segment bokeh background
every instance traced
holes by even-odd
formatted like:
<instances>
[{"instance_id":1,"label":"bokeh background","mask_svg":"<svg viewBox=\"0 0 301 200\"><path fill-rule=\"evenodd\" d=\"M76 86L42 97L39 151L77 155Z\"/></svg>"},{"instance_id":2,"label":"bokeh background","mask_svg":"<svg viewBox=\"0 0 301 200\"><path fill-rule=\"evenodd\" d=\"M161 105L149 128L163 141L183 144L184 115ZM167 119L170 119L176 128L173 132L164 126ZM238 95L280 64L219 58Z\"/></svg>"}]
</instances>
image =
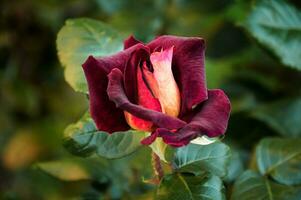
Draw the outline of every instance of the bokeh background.
<instances>
[{"instance_id":1,"label":"bokeh background","mask_svg":"<svg viewBox=\"0 0 301 200\"><path fill-rule=\"evenodd\" d=\"M301 136L301 130L301 75L300 71L283 65L268 49L264 48L253 39L241 24L248 14L254 1L216 0L209 1L197 0L74 0L21 0L1 0L0 5L0 127L0 199L151 199L152 187L142 182L140 175L148 176L150 169L142 165L149 150L142 150L126 164L122 161L101 161L95 164L95 175L106 179L90 180L81 168L82 160L73 158L62 146L62 137L65 127L79 118L88 109L88 102L85 96L72 90L64 80L63 69L58 60L56 48L56 36L67 18L88 17L105 22L126 35L133 34L142 41L149 41L157 35L168 34L204 37L207 43L206 62L208 88L223 88L230 97L233 109L228 130L224 141L236 150L235 155L240 159L234 161L232 175L227 187L231 188L231 182L246 167L252 165L251 155L255 145L263 138L269 136ZM46 161L57 171L48 173L41 169ZM70 160L64 164L56 169L56 160ZM301 5L300 1L287 1L299 9ZM106 176L101 175L105 170Z\"/></svg>"}]
</instances>

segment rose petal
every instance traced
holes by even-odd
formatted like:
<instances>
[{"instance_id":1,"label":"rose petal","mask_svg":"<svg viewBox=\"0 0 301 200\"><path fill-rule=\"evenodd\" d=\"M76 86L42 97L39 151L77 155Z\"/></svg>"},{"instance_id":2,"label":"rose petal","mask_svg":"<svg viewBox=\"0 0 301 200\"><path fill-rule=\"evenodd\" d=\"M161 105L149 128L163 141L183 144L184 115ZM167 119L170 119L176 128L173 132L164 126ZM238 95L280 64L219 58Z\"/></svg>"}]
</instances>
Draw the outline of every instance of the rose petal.
<instances>
[{"instance_id":1,"label":"rose petal","mask_svg":"<svg viewBox=\"0 0 301 200\"><path fill-rule=\"evenodd\" d=\"M114 55L106 57L96 58L90 55L89 57L82 66L88 83L90 103L90 112L93 119L98 129L111 133L117 131L123 131L129 129L124 117L123 111L117 109L114 103L110 101L107 95L106 88L107 90L108 81L107 76L113 68L119 68L120 70L124 70L125 66L129 59L132 53L138 49L144 49L145 45L139 44L118 53Z\"/></svg>"},{"instance_id":2,"label":"rose petal","mask_svg":"<svg viewBox=\"0 0 301 200\"><path fill-rule=\"evenodd\" d=\"M174 46L173 62L173 72L178 86L180 90L181 96L181 109L180 116L183 116L192 109L193 106L198 104L202 102L207 99L207 91L205 78L204 61L205 41L201 38L184 37L170 36L160 36L148 44L152 52L156 50L164 49L168 49Z\"/></svg>"},{"instance_id":3,"label":"rose petal","mask_svg":"<svg viewBox=\"0 0 301 200\"><path fill-rule=\"evenodd\" d=\"M135 45L140 43L143 44L142 42L138 40L132 35L130 36L125 40L124 41L124 49L127 49Z\"/></svg>"},{"instance_id":4,"label":"rose petal","mask_svg":"<svg viewBox=\"0 0 301 200\"><path fill-rule=\"evenodd\" d=\"M158 95L156 96L159 100L163 109L164 113L170 116L176 117L179 115L181 102L180 97L180 93L172 72L172 63L173 47L170 47L172 48L162 50L162 51L158 52L154 52L150 55L150 59L153 67L153 74L157 83L158 91Z\"/></svg>"},{"instance_id":5,"label":"rose petal","mask_svg":"<svg viewBox=\"0 0 301 200\"><path fill-rule=\"evenodd\" d=\"M138 101L137 90L138 92L137 83L137 67L138 67L140 63L149 58L149 48L143 45L144 44L139 44L137 45L136 46L136 50L131 53L130 58L126 64L124 71L124 85L127 98L128 96L129 101L133 103L138 104L137 99Z\"/></svg>"},{"instance_id":6,"label":"rose petal","mask_svg":"<svg viewBox=\"0 0 301 200\"><path fill-rule=\"evenodd\" d=\"M156 139L158 136L158 132L156 131L152 133L151 134L151 135L141 140L141 144L145 145L149 145L153 143Z\"/></svg>"},{"instance_id":7,"label":"rose petal","mask_svg":"<svg viewBox=\"0 0 301 200\"><path fill-rule=\"evenodd\" d=\"M108 81L107 76L109 69L104 67L107 65L104 65L93 57L91 55L83 65L83 67L88 83L89 88L90 106L90 112L93 119L98 129L101 130L106 131L110 133L117 131L122 131L130 129L124 118L123 110L116 109L115 104L111 101L109 99L106 92Z\"/></svg>"},{"instance_id":8,"label":"rose petal","mask_svg":"<svg viewBox=\"0 0 301 200\"><path fill-rule=\"evenodd\" d=\"M190 142L191 139L188 137L183 138L179 139L178 134L177 132L171 131L167 129L163 128L158 128L149 136L145 138L140 142L145 145L149 145L153 143L156 139L158 137L162 137L162 138L165 143L170 145L174 147L180 147L186 145Z\"/></svg>"},{"instance_id":9,"label":"rose petal","mask_svg":"<svg viewBox=\"0 0 301 200\"><path fill-rule=\"evenodd\" d=\"M197 112L189 123L184 127L175 132L169 130L164 128L157 129L155 136L162 137L164 142L172 146L177 147L185 145L200 135L206 135L210 137L216 137L220 135L225 133L227 126L231 108L229 100L223 91L218 89L213 90L208 90L208 100L203 103L203 104L198 106L194 112Z\"/></svg>"},{"instance_id":10,"label":"rose petal","mask_svg":"<svg viewBox=\"0 0 301 200\"><path fill-rule=\"evenodd\" d=\"M202 105L198 108L196 110L200 109L196 115L192 119L189 125L193 130L198 130L202 133L210 137L216 137L220 135L224 134L227 128L228 122L230 116L231 106L229 99L223 91L219 89L215 89L211 90L208 90L208 100Z\"/></svg>"},{"instance_id":11,"label":"rose petal","mask_svg":"<svg viewBox=\"0 0 301 200\"><path fill-rule=\"evenodd\" d=\"M141 67L138 67L137 72L137 78L138 98L138 105L148 109L155 110L161 112L161 106L159 100L154 97L151 92L148 88L143 78L142 70ZM133 129L141 130L146 131L151 131L153 127L153 123L151 121L147 121L139 118L127 112L125 112L125 116L128 123Z\"/></svg>"},{"instance_id":12,"label":"rose petal","mask_svg":"<svg viewBox=\"0 0 301 200\"><path fill-rule=\"evenodd\" d=\"M134 104L129 101L125 93L123 86L123 76L122 72L118 69L113 69L109 75L108 74L109 80L109 82L107 90L108 95L111 101L114 101L117 107L125 111L130 113L135 116L148 121L152 121L156 126L160 127L164 127L168 129L177 129L182 127L185 126L186 122L176 118L168 116L160 112L151 110Z\"/></svg>"}]
</instances>

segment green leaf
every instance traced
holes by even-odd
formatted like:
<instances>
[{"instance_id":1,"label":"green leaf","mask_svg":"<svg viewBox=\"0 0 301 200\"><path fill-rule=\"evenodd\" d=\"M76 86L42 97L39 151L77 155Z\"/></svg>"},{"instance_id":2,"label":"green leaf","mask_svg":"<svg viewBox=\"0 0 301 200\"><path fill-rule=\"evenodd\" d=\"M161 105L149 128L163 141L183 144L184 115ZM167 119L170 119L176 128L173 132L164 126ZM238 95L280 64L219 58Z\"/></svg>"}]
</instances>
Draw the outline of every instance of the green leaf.
<instances>
[{"instance_id":1,"label":"green leaf","mask_svg":"<svg viewBox=\"0 0 301 200\"><path fill-rule=\"evenodd\" d=\"M76 123L68 126L65 131L64 145L72 154L85 157L95 154L99 156L104 157L111 159L116 158L120 158L128 155L132 153L137 150L141 146L140 141L144 136L144 132L137 131L133 130L122 132L116 132L112 134L109 134L105 132L98 131L93 121L87 113Z\"/></svg>"},{"instance_id":2,"label":"green leaf","mask_svg":"<svg viewBox=\"0 0 301 200\"><path fill-rule=\"evenodd\" d=\"M301 188L299 187L286 186L274 183L266 178L268 177L262 177L255 172L251 171L246 171L241 175L235 183L234 186L232 195L231 200L255 200L259 199L264 200L299 200L301 197Z\"/></svg>"},{"instance_id":3,"label":"green leaf","mask_svg":"<svg viewBox=\"0 0 301 200\"><path fill-rule=\"evenodd\" d=\"M209 145L204 145L190 144L184 147L178 148L176 151L174 161L175 168L179 171L192 173L196 175L200 175L204 171L210 172L218 176L222 177L226 175L227 167L230 157L230 148L226 145L220 142L216 142Z\"/></svg>"},{"instance_id":4,"label":"green leaf","mask_svg":"<svg viewBox=\"0 0 301 200\"><path fill-rule=\"evenodd\" d=\"M144 161L149 161L149 158L145 156L145 151L139 151L137 160L137 154L135 154L119 159L108 160L108 159L97 157L95 156L87 158L63 158L59 160L39 163L34 166L39 169L48 174L60 180L65 181L96 181L99 183L103 184L108 193L112 199L120 199L123 195L129 191L131 184L135 184L139 180L134 179L130 179L130 177L138 176L139 177L142 170L136 167L139 160L141 164L146 162ZM144 166L142 172L149 171L148 166Z\"/></svg>"},{"instance_id":5,"label":"green leaf","mask_svg":"<svg viewBox=\"0 0 301 200\"><path fill-rule=\"evenodd\" d=\"M240 152L237 150L233 150L235 149L231 147L231 156L228 167L227 168L227 174L225 178L223 179L227 182L232 182L243 173L244 169L244 166L243 161L241 157Z\"/></svg>"},{"instance_id":6,"label":"green leaf","mask_svg":"<svg viewBox=\"0 0 301 200\"><path fill-rule=\"evenodd\" d=\"M36 166L36 167L53 176L61 180L68 181L91 180L91 177L88 171L78 162L74 160L59 160L57 161L51 161L39 163Z\"/></svg>"},{"instance_id":7,"label":"green leaf","mask_svg":"<svg viewBox=\"0 0 301 200\"><path fill-rule=\"evenodd\" d=\"M220 178L216 176L206 173L199 176L185 175L178 173L165 176L161 182L159 187L156 193L156 200L225 200L224 190L225 190L222 182Z\"/></svg>"},{"instance_id":8,"label":"green leaf","mask_svg":"<svg viewBox=\"0 0 301 200\"><path fill-rule=\"evenodd\" d=\"M270 138L264 138L259 144L256 149L257 164L261 173L265 175L267 174L274 178L278 182L289 185L297 184L301 184L301 173L299 173L301 170L301 139L292 139Z\"/></svg>"},{"instance_id":9,"label":"green leaf","mask_svg":"<svg viewBox=\"0 0 301 200\"><path fill-rule=\"evenodd\" d=\"M266 123L277 132L284 136L297 137L301 137L301 125L300 121L301 117L301 98L295 98L293 99L289 99L277 101L269 104L263 105L259 107L252 112L252 116Z\"/></svg>"},{"instance_id":10,"label":"green leaf","mask_svg":"<svg viewBox=\"0 0 301 200\"><path fill-rule=\"evenodd\" d=\"M105 56L110 55L122 50L122 38L118 32L113 29L109 26L99 21L94 20L85 18L81 18L77 19L73 19L67 20L65 25L59 32L57 38L57 47L59 59L61 63L65 68L65 79L72 87L76 91L87 93L87 85L83 70L81 66L88 57L89 55L98 56Z\"/></svg>"},{"instance_id":11,"label":"green leaf","mask_svg":"<svg viewBox=\"0 0 301 200\"><path fill-rule=\"evenodd\" d=\"M284 64L295 68L301 70L301 53L300 49L301 43L301 13L297 9L290 5L286 2L282 0L266 0L264 1L258 1L250 15L248 17L244 25L244 26L259 43L263 45L274 53L281 61Z\"/></svg>"}]
</instances>

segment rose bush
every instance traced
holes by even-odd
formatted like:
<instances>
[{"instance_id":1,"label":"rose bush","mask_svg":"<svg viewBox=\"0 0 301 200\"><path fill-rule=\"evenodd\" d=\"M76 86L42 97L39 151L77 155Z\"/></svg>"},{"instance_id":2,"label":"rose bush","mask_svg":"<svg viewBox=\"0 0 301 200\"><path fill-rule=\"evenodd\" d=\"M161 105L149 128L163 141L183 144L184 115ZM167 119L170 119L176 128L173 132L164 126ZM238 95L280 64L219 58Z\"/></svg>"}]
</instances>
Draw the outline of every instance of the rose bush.
<instances>
[{"instance_id":1,"label":"rose bush","mask_svg":"<svg viewBox=\"0 0 301 200\"><path fill-rule=\"evenodd\" d=\"M112 56L97 58L90 55L83 65L83 67L88 84L90 101L90 113L98 129L109 133L113 133L117 131L125 131L132 128L149 132L152 134L141 141L143 144L148 145L155 141L156 137L162 137L163 141L172 146L177 147L185 145L197 137L203 135L210 137L216 137L225 133L227 127L230 111L230 104L229 100L223 91L219 89L209 90L206 86L204 62L205 43L203 39L194 37L160 36L146 45L131 36L124 41L124 50Z\"/></svg>"}]
</instances>

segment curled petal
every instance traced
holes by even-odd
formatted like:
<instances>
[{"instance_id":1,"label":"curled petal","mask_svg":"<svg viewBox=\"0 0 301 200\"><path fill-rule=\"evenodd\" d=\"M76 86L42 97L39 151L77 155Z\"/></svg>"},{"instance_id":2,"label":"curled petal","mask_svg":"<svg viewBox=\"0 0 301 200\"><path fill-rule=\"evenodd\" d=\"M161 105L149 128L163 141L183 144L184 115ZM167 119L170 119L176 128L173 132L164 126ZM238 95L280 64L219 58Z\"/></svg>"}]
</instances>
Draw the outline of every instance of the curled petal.
<instances>
[{"instance_id":1,"label":"curled petal","mask_svg":"<svg viewBox=\"0 0 301 200\"><path fill-rule=\"evenodd\" d=\"M107 90L108 95L111 101L115 102L116 106L121 109L135 116L145 120L153 122L157 127L164 127L168 129L177 129L182 127L186 125L186 122L176 118L168 116L160 112L141 107L130 102L125 94L125 92L123 86L123 76L122 72L118 69L113 69L109 75L108 74L109 80L109 82Z\"/></svg>"},{"instance_id":2,"label":"curled petal","mask_svg":"<svg viewBox=\"0 0 301 200\"><path fill-rule=\"evenodd\" d=\"M149 145L153 143L156 139L157 137L161 137L165 143L174 147L179 147L187 145L193 138L192 135L190 138L187 134L186 137L180 138L178 132L173 131L163 128L158 128L149 136L143 139L141 142L144 145ZM183 130L185 128L184 126Z\"/></svg>"},{"instance_id":3,"label":"curled petal","mask_svg":"<svg viewBox=\"0 0 301 200\"><path fill-rule=\"evenodd\" d=\"M191 130L198 131L210 137L216 137L222 134L224 134L227 128L231 107L229 99L223 91L219 89L215 89L213 90L208 90L208 100L198 107L196 109L197 114L194 116L188 126Z\"/></svg>"},{"instance_id":4,"label":"curled petal","mask_svg":"<svg viewBox=\"0 0 301 200\"><path fill-rule=\"evenodd\" d=\"M180 90L181 98L181 108L180 117L185 115L196 105L204 101L208 98L205 78L204 61L205 43L202 38L190 37L164 36L160 36L148 44L152 52L160 50L161 48L168 49L174 46L173 58L172 62L173 72L178 86Z\"/></svg>"},{"instance_id":5,"label":"curled petal","mask_svg":"<svg viewBox=\"0 0 301 200\"><path fill-rule=\"evenodd\" d=\"M177 147L185 145L189 143L193 139L194 139L200 135L206 135L209 137L216 137L225 133L227 126L231 110L230 101L222 90L217 89L215 90L208 90L208 100L203 103L203 104L198 106L194 111L196 113L192 119L187 125L175 132L169 130L164 128L160 128L156 130L157 133L152 137L157 136L162 137L164 142L172 146ZM146 141L151 141L150 139Z\"/></svg>"},{"instance_id":6,"label":"curled petal","mask_svg":"<svg viewBox=\"0 0 301 200\"><path fill-rule=\"evenodd\" d=\"M142 140L141 139L141 144L145 145L149 145L153 143L156 139L158 136L159 136L157 131L153 132L152 132L150 136L147 137Z\"/></svg>"}]
</instances>

